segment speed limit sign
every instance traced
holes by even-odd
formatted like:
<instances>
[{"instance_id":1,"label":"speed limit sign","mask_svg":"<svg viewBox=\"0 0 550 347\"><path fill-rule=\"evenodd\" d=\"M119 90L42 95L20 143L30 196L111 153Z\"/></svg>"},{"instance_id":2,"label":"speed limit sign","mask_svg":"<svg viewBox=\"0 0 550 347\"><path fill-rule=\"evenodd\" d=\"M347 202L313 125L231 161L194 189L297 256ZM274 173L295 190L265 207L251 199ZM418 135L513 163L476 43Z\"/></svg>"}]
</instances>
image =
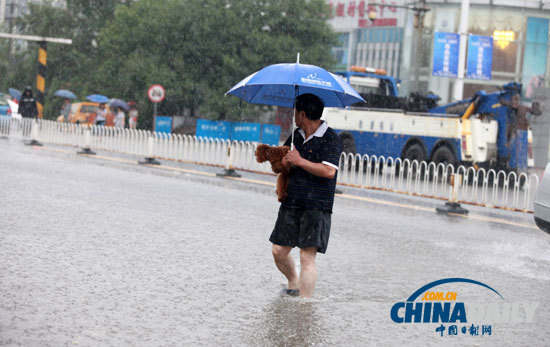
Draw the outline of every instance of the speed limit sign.
<instances>
[{"instance_id":1,"label":"speed limit sign","mask_svg":"<svg viewBox=\"0 0 550 347\"><path fill-rule=\"evenodd\" d=\"M156 84L151 86L148 90L147 94L151 102L156 103L158 103L165 99L165 92L164 87L158 84Z\"/></svg>"}]
</instances>

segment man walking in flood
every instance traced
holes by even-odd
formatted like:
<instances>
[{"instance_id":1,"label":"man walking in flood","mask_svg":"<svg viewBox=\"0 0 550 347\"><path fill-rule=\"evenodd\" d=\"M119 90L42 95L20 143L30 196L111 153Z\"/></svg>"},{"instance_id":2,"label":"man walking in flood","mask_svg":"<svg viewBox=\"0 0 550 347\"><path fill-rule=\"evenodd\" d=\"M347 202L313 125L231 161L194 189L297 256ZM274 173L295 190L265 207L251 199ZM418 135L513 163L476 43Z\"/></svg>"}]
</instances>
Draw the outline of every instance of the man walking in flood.
<instances>
[{"instance_id":1,"label":"man walking in flood","mask_svg":"<svg viewBox=\"0 0 550 347\"><path fill-rule=\"evenodd\" d=\"M341 144L338 136L325 122L320 120L324 107L323 102L314 94L304 94L296 97L295 116L296 130L294 136L294 150L288 152L283 161L284 166L291 167L291 174L288 186L288 196L281 204L275 226L270 238L275 264L288 280L288 285L284 292L290 295L308 298L312 296L317 278L317 271L315 263L316 253L326 253L330 232L331 218L338 167L341 150ZM300 248L300 260L301 270L298 276L290 251L296 246ZM285 143L286 147L291 145L291 137Z\"/></svg>"}]
</instances>

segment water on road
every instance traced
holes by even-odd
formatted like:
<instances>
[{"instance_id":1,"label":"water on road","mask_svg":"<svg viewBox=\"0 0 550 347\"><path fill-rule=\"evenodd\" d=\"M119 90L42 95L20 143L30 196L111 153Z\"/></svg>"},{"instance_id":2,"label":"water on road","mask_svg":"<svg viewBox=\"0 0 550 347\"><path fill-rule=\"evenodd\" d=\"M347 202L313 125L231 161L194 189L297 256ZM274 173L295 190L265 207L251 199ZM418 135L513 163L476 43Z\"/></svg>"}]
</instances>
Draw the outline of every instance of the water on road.
<instances>
[{"instance_id":1,"label":"water on road","mask_svg":"<svg viewBox=\"0 0 550 347\"><path fill-rule=\"evenodd\" d=\"M549 345L550 295L550 238L539 230L462 218L451 218L423 211L336 198L328 253L317 257L319 276L314 298L306 301L281 295L283 278L273 263L269 238L279 205L271 188L260 190L220 178L201 181L187 174L158 175L158 170L24 147L20 141L1 139L0 148L0 344L29 346L92 345L369 345ZM493 287L508 303L538 302L532 323L505 322L492 324L492 335L480 336L465 334L439 336L436 323L393 323L389 314L394 303L404 301L416 290L431 281L456 277L474 279ZM457 291L460 300L467 303L503 300L480 286L447 283L444 291Z\"/></svg>"}]
</instances>

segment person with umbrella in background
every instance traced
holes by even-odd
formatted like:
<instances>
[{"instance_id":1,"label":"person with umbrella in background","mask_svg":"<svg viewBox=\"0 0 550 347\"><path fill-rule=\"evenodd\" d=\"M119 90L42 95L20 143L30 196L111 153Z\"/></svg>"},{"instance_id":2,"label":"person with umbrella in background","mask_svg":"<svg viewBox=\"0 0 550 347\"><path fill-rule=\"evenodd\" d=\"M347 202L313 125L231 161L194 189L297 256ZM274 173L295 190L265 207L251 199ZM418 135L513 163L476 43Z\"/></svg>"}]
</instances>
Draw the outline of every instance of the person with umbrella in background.
<instances>
[{"instance_id":1,"label":"person with umbrella in background","mask_svg":"<svg viewBox=\"0 0 550 347\"><path fill-rule=\"evenodd\" d=\"M122 107L118 106L119 107L116 107L115 123L115 127L118 128L124 128L125 124L125 114Z\"/></svg>"},{"instance_id":2,"label":"person with umbrella in background","mask_svg":"<svg viewBox=\"0 0 550 347\"><path fill-rule=\"evenodd\" d=\"M104 126L107 118L107 110L105 106L107 104L103 103L100 103L98 108L96 112L96 117L95 124L99 126Z\"/></svg>"},{"instance_id":3,"label":"person with umbrella in background","mask_svg":"<svg viewBox=\"0 0 550 347\"><path fill-rule=\"evenodd\" d=\"M71 101L68 99L64 99L63 103L61 107L60 115L62 116L63 122L69 122L69 118L71 107Z\"/></svg>"},{"instance_id":4,"label":"person with umbrella in background","mask_svg":"<svg viewBox=\"0 0 550 347\"><path fill-rule=\"evenodd\" d=\"M64 99L62 104L60 113L60 117L58 117L58 121L69 122L69 118L71 109L71 99L75 99L76 95L72 92L68 90L64 89L59 89L54 92L54 96L60 97Z\"/></svg>"}]
</instances>

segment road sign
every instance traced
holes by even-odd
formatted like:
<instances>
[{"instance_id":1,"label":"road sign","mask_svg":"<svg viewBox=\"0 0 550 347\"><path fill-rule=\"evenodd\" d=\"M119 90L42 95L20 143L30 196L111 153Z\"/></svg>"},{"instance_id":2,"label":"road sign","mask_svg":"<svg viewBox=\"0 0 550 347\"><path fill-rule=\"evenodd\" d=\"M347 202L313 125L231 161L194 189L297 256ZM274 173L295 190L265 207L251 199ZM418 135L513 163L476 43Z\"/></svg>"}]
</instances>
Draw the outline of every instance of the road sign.
<instances>
[{"instance_id":1,"label":"road sign","mask_svg":"<svg viewBox=\"0 0 550 347\"><path fill-rule=\"evenodd\" d=\"M151 102L156 103L158 103L165 99L165 92L164 87L158 84L156 84L151 86L148 90L147 94Z\"/></svg>"},{"instance_id":2,"label":"road sign","mask_svg":"<svg viewBox=\"0 0 550 347\"><path fill-rule=\"evenodd\" d=\"M493 41L492 37L475 35L469 35L468 46L467 69L467 77L474 79L490 80L491 78L493 47Z\"/></svg>"},{"instance_id":3,"label":"road sign","mask_svg":"<svg viewBox=\"0 0 550 347\"><path fill-rule=\"evenodd\" d=\"M433 65L432 75L443 77L457 77L458 73L458 62L459 44L460 38L459 34L453 33L435 32L434 42Z\"/></svg>"}]
</instances>

